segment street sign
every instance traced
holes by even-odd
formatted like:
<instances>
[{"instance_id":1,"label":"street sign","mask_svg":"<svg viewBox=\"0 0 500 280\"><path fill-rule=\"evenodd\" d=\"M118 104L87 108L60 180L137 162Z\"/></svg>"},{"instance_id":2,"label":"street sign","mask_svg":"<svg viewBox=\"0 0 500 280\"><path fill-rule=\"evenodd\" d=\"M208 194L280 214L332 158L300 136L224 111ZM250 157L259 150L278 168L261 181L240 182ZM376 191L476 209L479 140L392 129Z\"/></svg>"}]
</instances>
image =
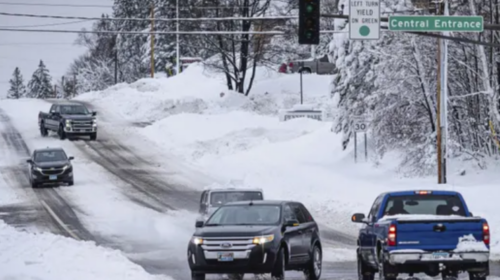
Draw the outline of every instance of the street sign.
<instances>
[{"instance_id":1,"label":"street sign","mask_svg":"<svg viewBox=\"0 0 500 280\"><path fill-rule=\"evenodd\" d=\"M360 133L367 132L368 128L368 122L366 119L362 118L354 118L353 121L352 128L355 133Z\"/></svg>"},{"instance_id":2,"label":"street sign","mask_svg":"<svg viewBox=\"0 0 500 280\"><path fill-rule=\"evenodd\" d=\"M389 16L389 31L403 31L426 32L443 32L447 31L456 32L484 32L484 18L481 16Z\"/></svg>"},{"instance_id":3,"label":"street sign","mask_svg":"<svg viewBox=\"0 0 500 280\"><path fill-rule=\"evenodd\" d=\"M349 0L349 31L351 40L376 40L380 39L380 0Z\"/></svg>"}]
</instances>

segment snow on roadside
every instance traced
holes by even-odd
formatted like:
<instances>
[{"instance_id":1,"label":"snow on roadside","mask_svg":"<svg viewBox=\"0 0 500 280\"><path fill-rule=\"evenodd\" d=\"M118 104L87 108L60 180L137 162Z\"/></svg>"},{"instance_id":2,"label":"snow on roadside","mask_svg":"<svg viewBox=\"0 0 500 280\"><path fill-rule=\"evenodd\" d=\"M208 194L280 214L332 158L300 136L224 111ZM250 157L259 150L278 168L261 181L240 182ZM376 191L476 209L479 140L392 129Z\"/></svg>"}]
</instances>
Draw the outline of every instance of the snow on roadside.
<instances>
[{"instance_id":1,"label":"snow on roadside","mask_svg":"<svg viewBox=\"0 0 500 280\"><path fill-rule=\"evenodd\" d=\"M0 279L11 279L22 280L26 279L53 280L63 280L69 279L80 280L106 280L113 279L148 280L173 279L165 276L153 276L147 273L139 266L130 262L127 258L117 251L97 246L92 242L83 242L60 236L47 233L35 234L19 231L0 221L0 261L2 269L0 269Z\"/></svg>"}]
</instances>

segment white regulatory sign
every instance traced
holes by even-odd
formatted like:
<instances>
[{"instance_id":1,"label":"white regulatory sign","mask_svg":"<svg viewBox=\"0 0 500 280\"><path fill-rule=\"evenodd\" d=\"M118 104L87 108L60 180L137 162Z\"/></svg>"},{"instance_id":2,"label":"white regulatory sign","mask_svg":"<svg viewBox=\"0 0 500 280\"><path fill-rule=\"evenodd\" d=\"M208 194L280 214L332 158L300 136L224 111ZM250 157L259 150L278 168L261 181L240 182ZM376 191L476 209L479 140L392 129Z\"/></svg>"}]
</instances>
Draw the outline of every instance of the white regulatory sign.
<instances>
[{"instance_id":1,"label":"white regulatory sign","mask_svg":"<svg viewBox=\"0 0 500 280\"><path fill-rule=\"evenodd\" d=\"M352 128L354 132L359 133L367 132L368 128L368 121L364 119L354 119L352 124L353 126Z\"/></svg>"},{"instance_id":2,"label":"white regulatory sign","mask_svg":"<svg viewBox=\"0 0 500 280\"><path fill-rule=\"evenodd\" d=\"M380 39L380 0L349 0L349 31L351 40L376 40Z\"/></svg>"}]
</instances>

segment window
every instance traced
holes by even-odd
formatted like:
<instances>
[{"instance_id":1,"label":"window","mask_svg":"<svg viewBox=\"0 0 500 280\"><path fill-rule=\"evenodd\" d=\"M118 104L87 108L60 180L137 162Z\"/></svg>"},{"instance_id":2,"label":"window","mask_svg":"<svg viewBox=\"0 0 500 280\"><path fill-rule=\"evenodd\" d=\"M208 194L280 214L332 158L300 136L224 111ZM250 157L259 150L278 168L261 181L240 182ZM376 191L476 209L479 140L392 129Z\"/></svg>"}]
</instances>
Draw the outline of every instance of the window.
<instances>
[{"instance_id":1,"label":"window","mask_svg":"<svg viewBox=\"0 0 500 280\"><path fill-rule=\"evenodd\" d=\"M203 204L205 202L207 194L207 191L203 191L200 199L200 204Z\"/></svg>"},{"instance_id":2,"label":"window","mask_svg":"<svg viewBox=\"0 0 500 280\"><path fill-rule=\"evenodd\" d=\"M273 225L279 223L281 216L281 207L277 205L232 205L228 206L223 206L216 211L209 219L206 224L207 226L226 225Z\"/></svg>"},{"instance_id":3,"label":"window","mask_svg":"<svg viewBox=\"0 0 500 280\"><path fill-rule=\"evenodd\" d=\"M418 214L423 215L454 215L465 216L465 210L461 201L458 196L454 195L409 195L407 196L394 196L390 197L384 210L384 215Z\"/></svg>"},{"instance_id":4,"label":"window","mask_svg":"<svg viewBox=\"0 0 500 280\"><path fill-rule=\"evenodd\" d=\"M376 217L377 217L378 211L380 208L380 206L384 197L384 195L379 195L381 196L377 197L373 204L368 216L368 220L371 221L375 221Z\"/></svg>"},{"instance_id":5,"label":"window","mask_svg":"<svg viewBox=\"0 0 500 280\"><path fill-rule=\"evenodd\" d=\"M304 214L306 218L306 221L309 222L314 222L314 220L312 216L305 206L301 204L299 204L301 210Z\"/></svg>"},{"instance_id":6,"label":"window","mask_svg":"<svg viewBox=\"0 0 500 280\"><path fill-rule=\"evenodd\" d=\"M291 206L294 213L297 218L298 222L302 224L307 222L306 216L304 214L301 210L299 205L295 203L291 204Z\"/></svg>"},{"instance_id":7,"label":"window","mask_svg":"<svg viewBox=\"0 0 500 280\"><path fill-rule=\"evenodd\" d=\"M284 208L284 219L285 221L290 220L298 220L294 212L293 212L291 207L287 203Z\"/></svg>"},{"instance_id":8,"label":"window","mask_svg":"<svg viewBox=\"0 0 500 280\"><path fill-rule=\"evenodd\" d=\"M85 115L89 114L89 112L85 106L79 105L63 105L65 106L60 106L60 110L61 114L80 115Z\"/></svg>"},{"instance_id":9,"label":"window","mask_svg":"<svg viewBox=\"0 0 500 280\"><path fill-rule=\"evenodd\" d=\"M51 151L44 151L36 152L34 156L34 161L37 162L49 162L62 161L66 161L67 157L64 151L60 150L55 150Z\"/></svg>"},{"instance_id":10,"label":"window","mask_svg":"<svg viewBox=\"0 0 500 280\"><path fill-rule=\"evenodd\" d=\"M243 201L260 200L264 200L261 192L238 191L219 191L211 193L210 204L214 206L219 206L231 202Z\"/></svg>"}]
</instances>

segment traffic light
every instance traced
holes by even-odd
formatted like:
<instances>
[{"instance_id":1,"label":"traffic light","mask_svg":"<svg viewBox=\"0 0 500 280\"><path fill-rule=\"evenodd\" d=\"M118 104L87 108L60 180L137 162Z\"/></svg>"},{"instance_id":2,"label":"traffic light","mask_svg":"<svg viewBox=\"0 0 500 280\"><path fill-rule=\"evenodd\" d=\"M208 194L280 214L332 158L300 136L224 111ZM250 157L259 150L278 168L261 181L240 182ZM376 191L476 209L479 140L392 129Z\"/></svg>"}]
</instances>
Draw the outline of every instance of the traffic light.
<instances>
[{"instance_id":1,"label":"traffic light","mask_svg":"<svg viewBox=\"0 0 500 280\"><path fill-rule=\"evenodd\" d=\"M315 45L319 45L320 31L320 0L299 0L299 35L298 33L299 40L299 44Z\"/></svg>"}]
</instances>

